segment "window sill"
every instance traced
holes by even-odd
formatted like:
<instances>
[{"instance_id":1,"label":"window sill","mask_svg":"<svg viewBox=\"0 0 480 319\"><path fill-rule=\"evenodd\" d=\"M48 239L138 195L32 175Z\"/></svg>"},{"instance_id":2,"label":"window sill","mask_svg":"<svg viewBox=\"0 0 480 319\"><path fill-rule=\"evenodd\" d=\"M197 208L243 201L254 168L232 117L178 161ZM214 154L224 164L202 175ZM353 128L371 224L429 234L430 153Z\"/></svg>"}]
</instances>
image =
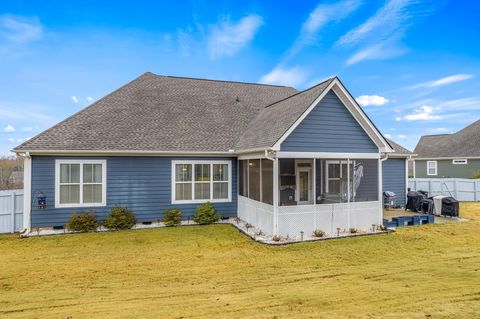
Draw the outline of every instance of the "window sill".
<instances>
[{"instance_id":1,"label":"window sill","mask_svg":"<svg viewBox=\"0 0 480 319\"><path fill-rule=\"evenodd\" d=\"M55 204L55 208L81 208L98 207L105 207L107 206L106 203L90 203L86 204Z\"/></svg>"},{"instance_id":2,"label":"window sill","mask_svg":"<svg viewBox=\"0 0 480 319\"><path fill-rule=\"evenodd\" d=\"M230 199L218 199L216 200L180 200L172 201L171 204L203 204L208 202L213 203L228 203L233 201Z\"/></svg>"}]
</instances>

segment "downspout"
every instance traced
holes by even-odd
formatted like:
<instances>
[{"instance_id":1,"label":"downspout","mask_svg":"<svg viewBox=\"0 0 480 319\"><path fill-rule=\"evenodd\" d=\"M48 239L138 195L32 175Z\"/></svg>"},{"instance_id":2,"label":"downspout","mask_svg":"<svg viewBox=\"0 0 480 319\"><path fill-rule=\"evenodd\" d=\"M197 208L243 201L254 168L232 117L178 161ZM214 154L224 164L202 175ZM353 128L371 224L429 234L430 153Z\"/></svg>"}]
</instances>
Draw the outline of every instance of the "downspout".
<instances>
[{"instance_id":1,"label":"downspout","mask_svg":"<svg viewBox=\"0 0 480 319\"><path fill-rule=\"evenodd\" d=\"M386 157L382 158L382 156L379 161L379 194L380 210L381 214L380 215L379 225L382 225L383 223L383 204L384 206L383 199L383 162L388 159L388 153L385 153L384 156Z\"/></svg>"}]
</instances>

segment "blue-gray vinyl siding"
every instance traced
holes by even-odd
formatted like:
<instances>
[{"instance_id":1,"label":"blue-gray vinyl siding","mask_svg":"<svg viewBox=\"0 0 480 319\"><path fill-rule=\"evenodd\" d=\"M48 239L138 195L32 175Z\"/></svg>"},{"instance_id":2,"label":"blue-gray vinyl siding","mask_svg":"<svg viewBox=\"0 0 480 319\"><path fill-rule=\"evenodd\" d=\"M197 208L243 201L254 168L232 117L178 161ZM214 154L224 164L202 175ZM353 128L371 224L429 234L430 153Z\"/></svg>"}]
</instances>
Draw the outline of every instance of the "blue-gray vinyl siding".
<instances>
[{"instance_id":1,"label":"blue-gray vinyl siding","mask_svg":"<svg viewBox=\"0 0 480 319\"><path fill-rule=\"evenodd\" d=\"M184 219L193 216L194 210L200 204L171 204L171 160L231 160L232 166L232 201L227 203L214 203L213 205L221 216L226 217L236 216L237 212L237 158L178 158L156 157L96 157L95 159L107 159L107 207L55 208L55 159L66 159L66 157L54 157L32 156L32 198L31 227L60 226L65 224L73 212L96 211L101 221L113 206L125 206L132 210L139 221L155 221L163 218L164 209L175 208L180 208ZM46 209L40 209L36 207L37 197L40 192L46 196ZM70 157L67 159L88 159L77 157Z\"/></svg>"},{"instance_id":2,"label":"blue-gray vinyl siding","mask_svg":"<svg viewBox=\"0 0 480 319\"><path fill-rule=\"evenodd\" d=\"M360 153L375 153L379 151L376 145L344 105L333 91L329 91L325 96L306 117L285 140L281 145L281 151L304 152L337 152Z\"/></svg>"},{"instance_id":3,"label":"blue-gray vinyl siding","mask_svg":"<svg viewBox=\"0 0 480 319\"><path fill-rule=\"evenodd\" d=\"M405 205L406 201L406 158L389 158L382 163L382 175L383 191L391 191L395 193L397 197L397 204L401 205Z\"/></svg>"}]
</instances>

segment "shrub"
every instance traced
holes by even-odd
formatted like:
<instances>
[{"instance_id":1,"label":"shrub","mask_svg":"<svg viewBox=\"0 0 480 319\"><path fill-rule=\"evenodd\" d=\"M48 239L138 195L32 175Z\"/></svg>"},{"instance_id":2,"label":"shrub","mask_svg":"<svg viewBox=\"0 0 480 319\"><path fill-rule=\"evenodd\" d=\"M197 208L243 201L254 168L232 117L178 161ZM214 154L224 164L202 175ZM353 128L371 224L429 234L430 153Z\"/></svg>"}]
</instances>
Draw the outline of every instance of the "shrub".
<instances>
[{"instance_id":1,"label":"shrub","mask_svg":"<svg viewBox=\"0 0 480 319\"><path fill-rule=\"evenodd\" d=\"M314 230L312 234L314 236L312 237L321 238L326 236L326 233L324 231L320 230L316 229L318 230Z\"/></svg>"},{"instance_id":2,"label":"shrub","mask_svg":"<svg viewBox=\"0 0 480 319\"><path fill-rule=\"evenodd\" d=\"M217 222L220 218L216 211L213 207L210 202L201 205L196 208L193 218L194 221L199 224L210 224L214 222Z\"/></svg>"},{"instance_id":3,"label":"shrub","mask_svg":"<svg viewBox=\"0 0 480 319\"><path fill-rule=\"evenodd\" d=\"M165 213L163 217L163 222L164 222L166 226L176 226L180 224L181 222L181 210L179 209L165 209Z\"/></svg>"},{"instance_id":4,"label":"shrub","mask_svg":"<svg viewBox=\"0 0 480 319\"><path fill-rule=\"evenodd\" d=\"M352 235L353 234L358 233L358 230L355 228L350 228L349 231Z\"/></svg>"},{"instance_id":5,"label":"shrub","mask_svg":"<svg viewBox=\"0 0 480 319\"><path fill-rule=\"evenodd\" d=\"M480 170L477 170L473 173L472 178L475 179L480 179Z\"/></svg>"},{"instance_id":6,"label":"shrub","mask_svg":"<svg viewBox=\"0 0 480 319\"><path fill-rule=\"evenodd\" d=\"M95 212L88 212L86 213L80 213L82 214L73 213L67 223L66 228L71 231L88 232L95 231L99 225L97 221L97 216Z\"/></svg>"},{"instance_id":7,"label":"shrub","mask_svg":"<svg viewBox=\"0 0 480 319\"><path fill-rule=\"evenodd\" d=\"M125 207L113 207L111 211L104 221L103 225L107 228L113 230L120 230L131 229L137 222L135 218L133 213Z\"/></svg>"}]
</instances>

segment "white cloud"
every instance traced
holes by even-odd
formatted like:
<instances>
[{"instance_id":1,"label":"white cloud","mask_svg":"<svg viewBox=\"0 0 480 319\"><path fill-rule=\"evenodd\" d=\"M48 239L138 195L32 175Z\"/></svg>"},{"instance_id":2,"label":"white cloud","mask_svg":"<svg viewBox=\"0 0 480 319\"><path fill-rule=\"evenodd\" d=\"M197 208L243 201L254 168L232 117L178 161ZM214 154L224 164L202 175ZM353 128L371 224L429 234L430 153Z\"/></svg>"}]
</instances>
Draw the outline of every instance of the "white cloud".
<instances>
[{"instance_id":1,"label":"white cloud","mask_svg":"<svg viewBox=\"0 0 480 319\"><path fill-rule=\"evenodd\" d=\"M303 24L299 35L290 50L288 55L291 56L299 52L306 46L316 41L317 35L321 28L331 22L337 22L343 19L356 10L363 2L359 0L344 0L329 4L319 4L309 15Z\"/></svg>"},{"instance_id":2,"label":"white cloud","mask_svg":"<svg viewBox=\"0 0 480 319\"><path fill-rule=\"evenodd\" d=\"M395 120L396 122L400 122L402 118L400 117L396 117Z\"/></svg>"},{"instance_id":3,"label":"white cloud","mask_svg":"<svg viewBox=\"0 0 480 319\"><path fill-rule=\"evenodd\" d=\"M74 103L78 103L78 98L76 96L72 96L71 98Z\"/></svg>"},{"instance_id":4,"label":"white cloud","mask_svg":"<svg viewBox=\"0 0 480 319\"><path fill-rule=\"evenodd\" d=\"M438 115L433 114L434 108L431 106L424 105L417 109L411 114L404 116L404 119L408 121L421 121L438 120L442 118Z\"/></svg>"},{"instance_id":5,"label":"white cloud","mask_svg":"<svg viewBox=\"0 0 480 319\"><path fill-rule=\"evenodd\" d=\"M391 139L391 134L384 134L385 137Z\"/></svg>"},{"instance_id":6,"label":"white cloud","mask_svg":"<svg viewBox=\"0 0 480 319\"><path fill-rule=\"evenodd\" d=\"M397 137L398 139L402 139L402 140L407 138L407 136L402 134L398 134Z\"/></svg>"},{"instance_id":7,"label":"white cloud","mask_svg":"<svg viewBox=\"0 0 480 319\"><path fill-rule=\"evenodd\" d=\"M425 16L434 9L434 5L422 3L421 1L409 0L388 0L376 13L364 22L351 30L345 34L336 42L336 46L350 47L353 46L362 46L345 62L348 66L365 60L384 59L395 57L403 54L408 51L399 41L405 36L407 29L413 25L411 21L414 16Z\"/></svg>"},{"instance_id":8,"label":"white cloud","mask_svg":"<svg viewBox=\"0 0 480 319\"><path fill-rule=\"evenodd\" d=\"M377 39L377 42L391 37L395 33L404 32L404 27L403 22L408 19L410 15L405 8L413 1L409 0L389 0L383 7L378 10L375 14L362 24L351 30L340 38L336 43L339 45L355 44L365 39L373 33Z\"/></svg>"},{"instance_id":9,"label":"white cloud","mask_svg":"<svg viewBox=\"0 0 480 319\"><path fill-rule=\"evenodd\" d=\"M5 128L4 126L3 132L12 133L10 132L15 132L16 130L13 126L9 124L9 126L8 124Z\"/></svg>"},{"instance_id":10,"label":"white cloud","mask_svg":"<svg viewBox=\"0 0 480 319\"><path fill-rule=\"evenodd\" d=\"M8 138L8 141L12 143L15 143L15 139L13 138Z\"/></svg>"},{"instance_id":11,"label":"white cloud","mask_svg":"<svg viewBox=\"0 0 480 319\"><path fill-rule=\"evenodd\" d=\"M307 73L299 67L287 68L276 67L271 71L261 77L260 82L266 84L271 84L291 86L297 86L305 82Z\"/></svg>"},{"instance_id":12,"label":"white cloud","mask_svg":"<svg viewBox=\"0 0 480 319\"><path fill-rule=\"evenodd\" d=\"M362 48L349 58L346 62L347 65L351 65L367 60L379 60L386 59L394 57L399 56L406 52L406 49L398 45L393 40L389 40L383 42Z\"/></svg>"},{"instance_id":13,"label":"white cloud","mask_svg":"<svg viewBox=\"0 0 480 319\"><path fill-rule=\"evenodd\" d=\"M0 39L2 38L12 43L19 44L25 43L40 39L43 33L43 28L37 18L31 18L20 16L4 15L0 17Z\"/></svg>"},{"instance_id":14,"label":"white cloud","mask_svg":"<svg viewBox=\"0 0 480 319\"><path fill-rule=\"evenodd\" d=\"M440 128L435 128L431 130L434 132L441 132L448 131L448 129L443 127L438 127Z\"/></svg>"},{"instance_id":15,"label":"white cloud","mask_svg":"<svg viewBox=\"0 0 480 319\"><path fill-rule=\"evenodd\" d=\"M89 102L93 101L93 98L88 96L87 98L86 96L86 100Z\"/></svg>"},{"instance_id":16,"label":"white cloud","mask_svg":"<svg viewBox=\"0 0 480 319\"><path fill-rule=\"evenodd\" d=\"M457 74L449 76L443 78L418 84L411 87L412 89L423 88L433 88L447 85L467 80L474 78L474 74Z\"/></svg>"},{"instance_id":17,"label":"white cloud","mask_svg":"<svg viewBox=\"0 0 480 319\"><path fill-rule=\"evenodd\" d=\"M224 56L231 56L250 43L259 29L264 24L263 19L260 15L252 14L244 17L237 23L232 23L228 18L224 18L219 24L211 27L207 41L207 45L209 56L213 59Z\"/></svg>"},{"instance_id":18,"label":"white cloud","mask_svg":"<svg viewBox=\"0 0 480 319\"><path fill-rule=\"evenodd\" d=\"M382 96L376 95L362 95L358 97L357 96L356 101L362 106L381 106L386 104L390 101L389 100Z\"/></svg>"}]
</instances>

